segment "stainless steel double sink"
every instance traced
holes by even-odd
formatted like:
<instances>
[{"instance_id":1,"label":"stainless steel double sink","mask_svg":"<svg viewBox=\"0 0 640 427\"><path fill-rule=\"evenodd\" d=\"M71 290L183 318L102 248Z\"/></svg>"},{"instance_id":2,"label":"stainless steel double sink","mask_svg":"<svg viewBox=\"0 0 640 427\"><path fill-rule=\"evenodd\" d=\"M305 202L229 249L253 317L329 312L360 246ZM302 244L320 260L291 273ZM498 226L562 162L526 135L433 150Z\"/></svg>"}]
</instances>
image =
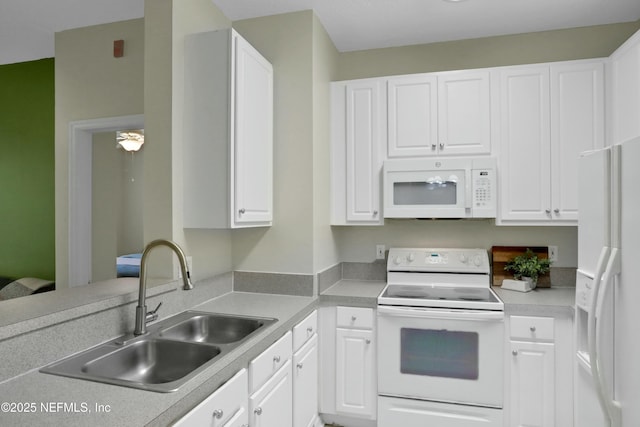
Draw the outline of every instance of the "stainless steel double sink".
<instances>
[{"instance_id":1,"label":"stainless steel double sink","mask_svg":"<svg viewBox=\"0 0 640 427\"><path fill-rule=\"evenodd\" d=\"M60 360L44 367L40 372L135 388L160 392L172 392L225 355L277 320L272 318L241 316L194 311L186 311L149 327L149 332L141 336L125 336Z\"/></svg>"}]
</instances>

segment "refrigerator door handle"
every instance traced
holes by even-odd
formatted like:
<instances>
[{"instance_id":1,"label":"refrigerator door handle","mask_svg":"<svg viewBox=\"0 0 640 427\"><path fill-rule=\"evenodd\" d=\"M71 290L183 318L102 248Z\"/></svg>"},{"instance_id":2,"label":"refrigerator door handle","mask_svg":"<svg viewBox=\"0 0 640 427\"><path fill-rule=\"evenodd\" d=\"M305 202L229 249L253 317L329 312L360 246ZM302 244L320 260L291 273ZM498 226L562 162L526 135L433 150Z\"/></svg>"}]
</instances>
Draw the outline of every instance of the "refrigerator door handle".
<instances>
[{"instance_id":1,"label":"refrigerator door handle","mask_svg":"<svg viewBox=\"0 0 640 427\"><path fill-rule=\"evenodd\" d=\"M591 371L594 383L595 383L598 397L602 407L608 415L613 427L620 427L620 403L611 396L608 395L607 379L601 365L601 360L599 356L599 350L601 347L601 335L600 328L602 323L597 320L602 319L603 300L607 290L615 275L620 273L621 268L619 252L618 248L612 248L604 273L601 274L594 286L594 294L592 298L588 329L589 335L589 347Z\"/></svg>"}]
</instances>

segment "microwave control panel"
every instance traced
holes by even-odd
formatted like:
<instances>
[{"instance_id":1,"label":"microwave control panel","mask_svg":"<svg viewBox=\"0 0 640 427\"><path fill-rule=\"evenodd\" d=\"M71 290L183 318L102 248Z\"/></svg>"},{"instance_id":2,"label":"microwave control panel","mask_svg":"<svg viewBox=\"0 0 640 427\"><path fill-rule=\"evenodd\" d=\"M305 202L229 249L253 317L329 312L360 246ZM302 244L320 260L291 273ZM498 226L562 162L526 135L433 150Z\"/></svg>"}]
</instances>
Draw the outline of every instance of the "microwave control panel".
<instances>
[{"instance_id":1,"label":"microwave control panel","mask_svg":"<svg viewBox=\"0 0 640 427\"><path fill-rule=\"evenodd\" d=\"M472 195L473 217L482 218L492 218L496 216L496 184L495 169L472 169Z\"/></svg>"}]
</instances>

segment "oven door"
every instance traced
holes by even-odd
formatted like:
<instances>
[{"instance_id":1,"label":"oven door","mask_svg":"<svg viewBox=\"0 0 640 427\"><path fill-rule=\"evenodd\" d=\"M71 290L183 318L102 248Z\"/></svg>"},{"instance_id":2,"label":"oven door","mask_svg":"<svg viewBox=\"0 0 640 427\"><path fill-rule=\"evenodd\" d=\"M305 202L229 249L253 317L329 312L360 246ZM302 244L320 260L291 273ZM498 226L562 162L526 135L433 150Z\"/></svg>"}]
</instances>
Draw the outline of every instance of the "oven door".
<instances>
[{"instance_id":1,"label":"oven door","mask_svg":"<svg viewBox=\"0 0 640 427\"><path fill-rule=\"evenodd\" d=\"M503 374L504 312L498 311L440 309L407 307L378 306L378 387L380 395L415 398L434 401L459 403L499 408L503 407Z\"/></svg>"}]
</instances>

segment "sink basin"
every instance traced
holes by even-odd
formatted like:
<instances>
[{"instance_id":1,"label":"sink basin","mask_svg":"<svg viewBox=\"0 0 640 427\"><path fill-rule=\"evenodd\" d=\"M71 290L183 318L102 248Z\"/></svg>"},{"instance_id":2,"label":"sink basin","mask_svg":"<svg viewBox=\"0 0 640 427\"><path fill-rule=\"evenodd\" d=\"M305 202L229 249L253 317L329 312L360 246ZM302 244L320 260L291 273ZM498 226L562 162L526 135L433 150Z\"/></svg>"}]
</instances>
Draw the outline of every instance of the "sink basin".
<instances>
[{"instance_id":1,"label":"sink basin","mask_svg":"<svg viewBox=\"0 0 640 427\"><path fill-rule=\"evenodd\" d=\"M193 311L186 311L148 327L148 333L140 336L129 335L100 345L60 360L42 368L41 372L57 375L159 392L172 392L224 356L238 347L245 341L268 325L275 323L277 319L240 316Z\"/></svg>"},{"instance_id":2,"label":"sink basin","mask_svg":"<svg viewBox=\"0 0 640 427\"><path fill-rule=\"evenodd\" d=\"M161 384L179 380L205 363L220 354L220 348L213 346L206 346L183 342L170 341L150 339L136 342L111 353L88 362L80 370L91 376L102 377L148 384Z\"/></svg>"},{"instance_id":3,"label":"sink basin","mask_svg":"<svg viewBox=\"0 0 640 427\"><path fill-rule=\"evenodd\" d=\"M170 339L217 344L225 344L237 342L246 338L262 327L275 321L276 319L244 317L228 315L191 312L193 316L184 321L160 331L159 336Z\"/></svg>"}]
</instances>

